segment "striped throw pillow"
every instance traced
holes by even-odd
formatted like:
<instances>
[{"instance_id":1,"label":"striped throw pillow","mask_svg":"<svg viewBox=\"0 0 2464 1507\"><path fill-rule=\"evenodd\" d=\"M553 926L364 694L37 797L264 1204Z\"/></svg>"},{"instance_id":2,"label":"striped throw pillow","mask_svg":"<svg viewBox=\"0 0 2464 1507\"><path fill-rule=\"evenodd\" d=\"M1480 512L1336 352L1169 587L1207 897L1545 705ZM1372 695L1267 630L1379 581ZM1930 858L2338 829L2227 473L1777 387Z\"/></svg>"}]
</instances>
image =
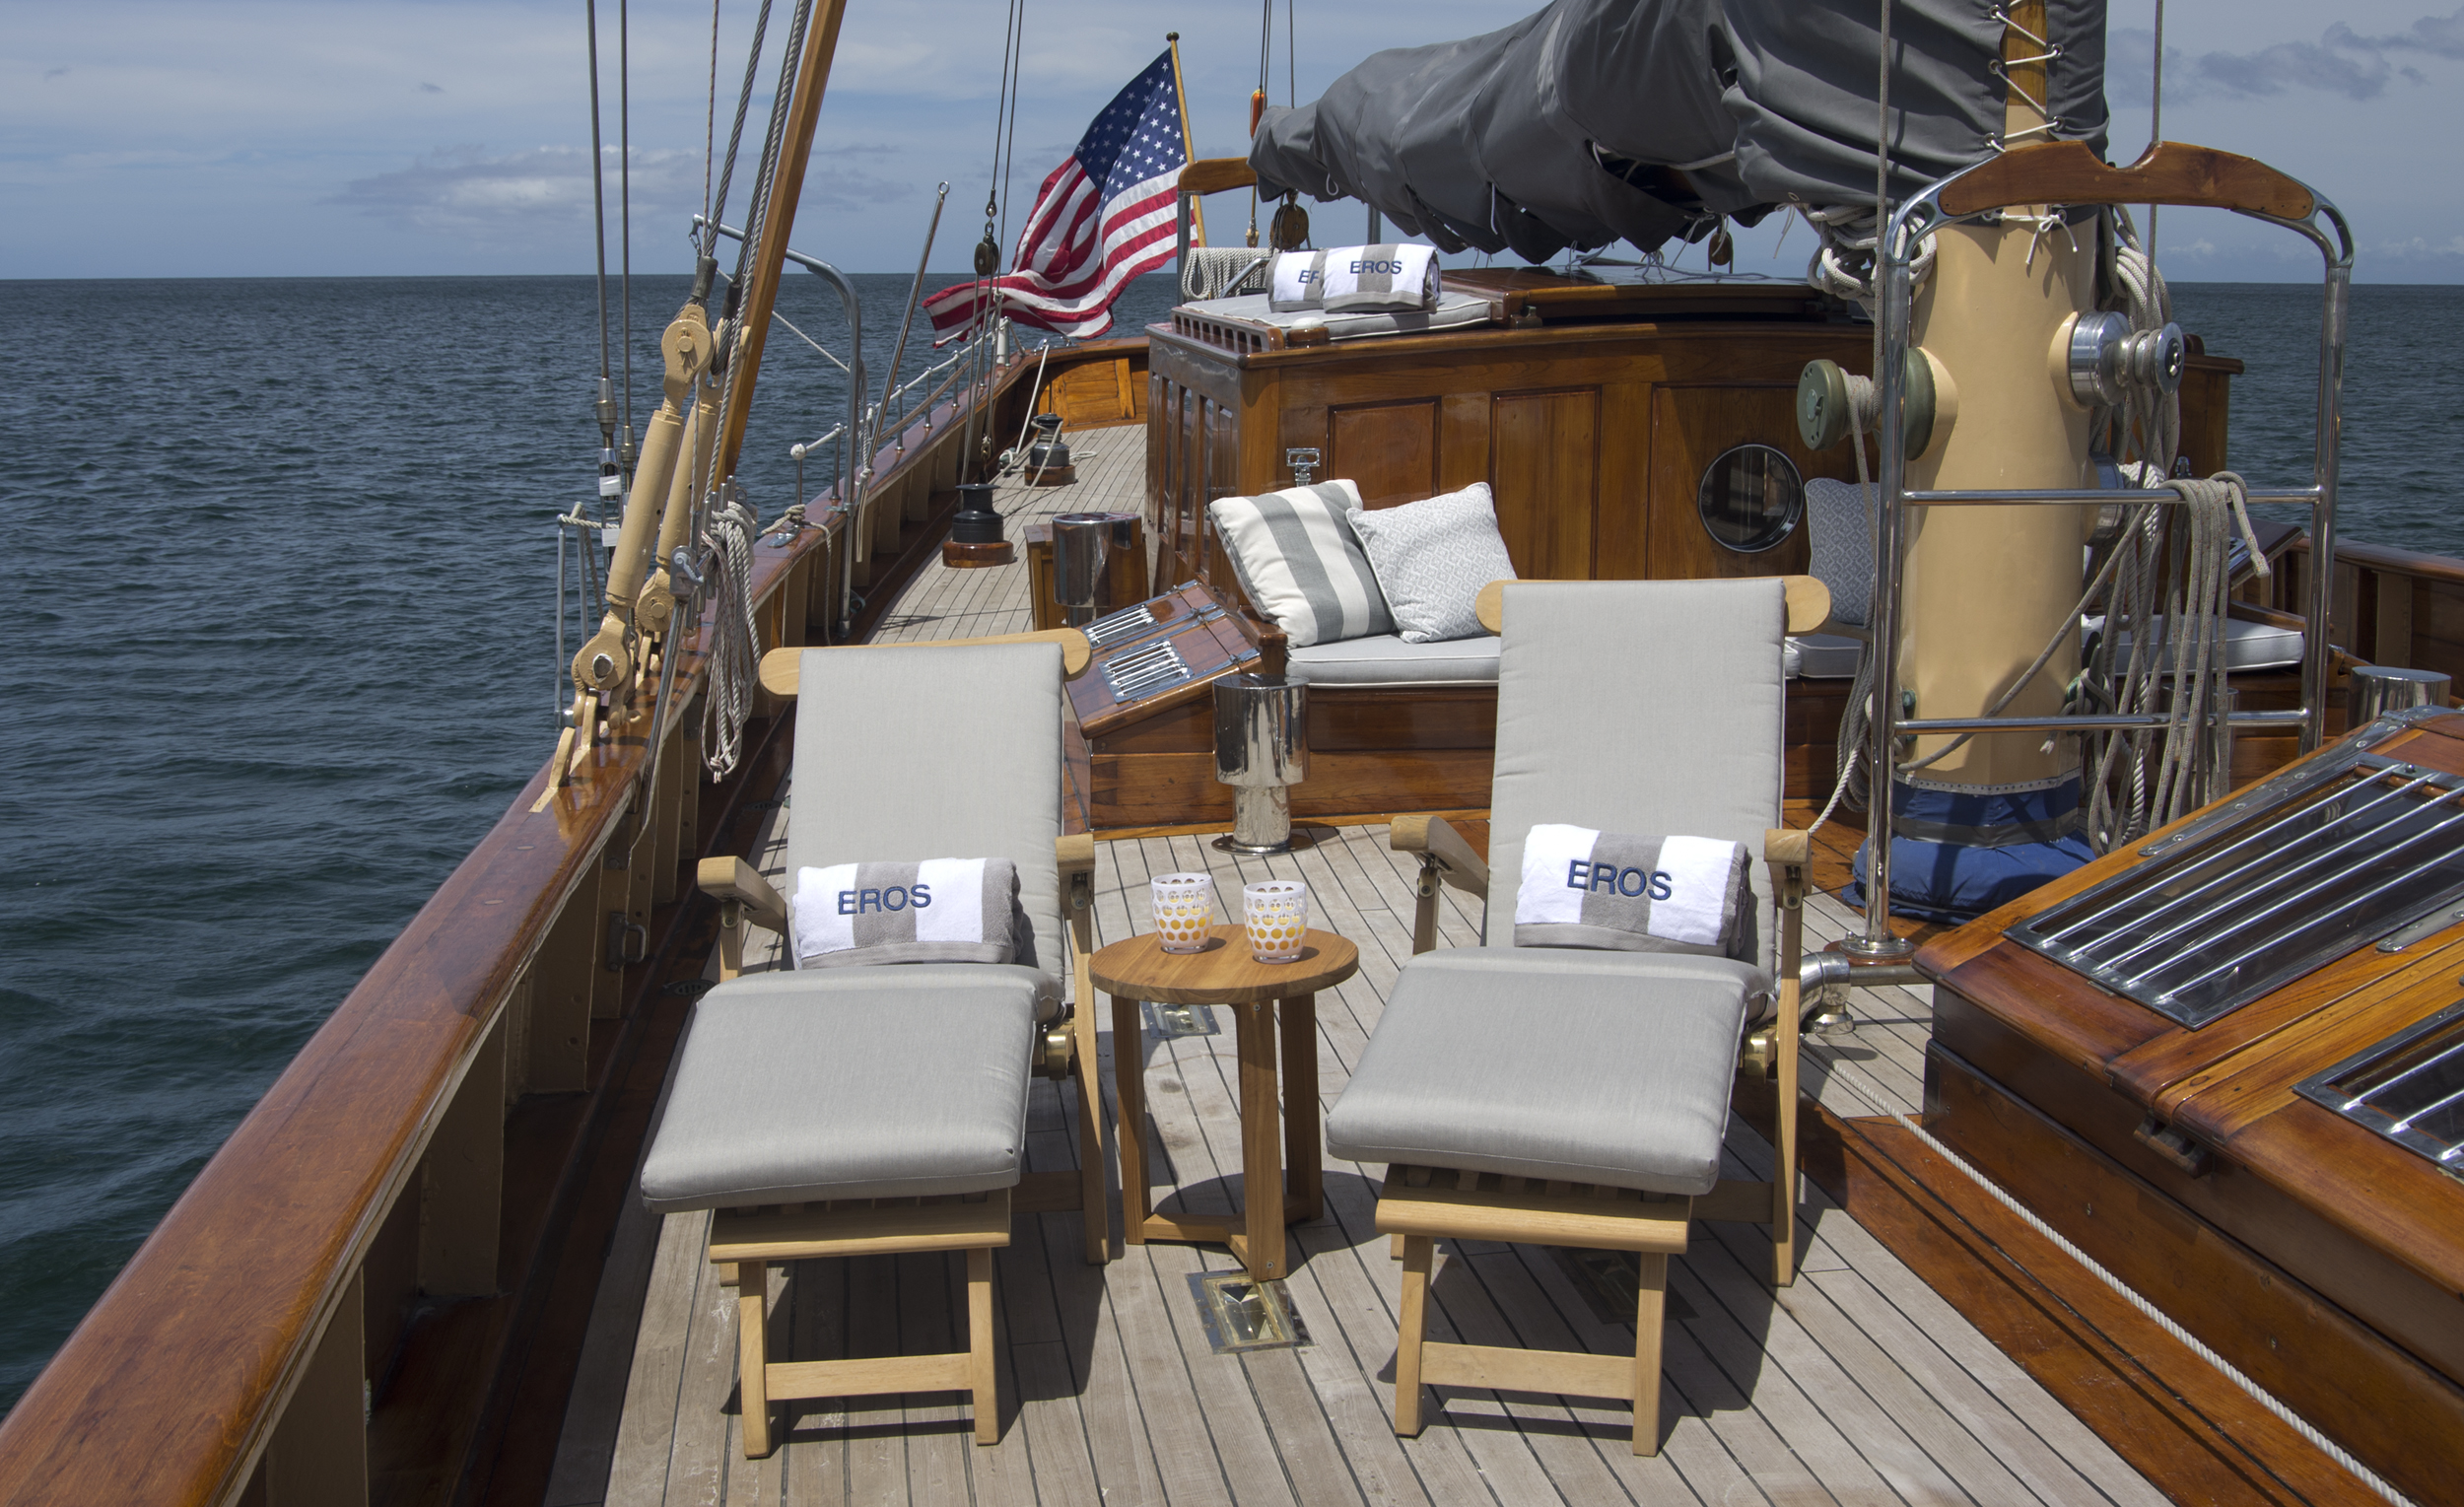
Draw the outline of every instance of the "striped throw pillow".
<instances>
[{"instance_id":1,"label":"striped throw pillow","mask_svg":"<svg viewBox=\"0 0 2464 1507\"><path fill-rule=\"evenodd\" d=\"M1250 601L1299 648L1395 632L1393 617L1348 514L1362 506L1357 486L1347 479L1256 496L1224 498L1209 504L1208 514Z\"/></svg>"}]
</instances>

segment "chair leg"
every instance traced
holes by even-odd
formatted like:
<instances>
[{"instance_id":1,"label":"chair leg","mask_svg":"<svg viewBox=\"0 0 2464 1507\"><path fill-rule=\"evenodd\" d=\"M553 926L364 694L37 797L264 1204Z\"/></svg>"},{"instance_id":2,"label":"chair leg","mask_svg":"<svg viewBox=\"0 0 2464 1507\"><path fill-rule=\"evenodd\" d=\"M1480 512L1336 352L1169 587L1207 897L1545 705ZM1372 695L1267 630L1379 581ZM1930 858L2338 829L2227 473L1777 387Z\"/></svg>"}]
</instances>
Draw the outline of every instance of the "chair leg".
<instances>
[{"instance_id":1,"label":"chair leg","mask_svg":"<svg viewBox=\"0 0 2464 1507\"><path fill-rule=\"evenodd\" d=\"M1405 1254L1406 1236L1396 1234L1390 1238L1390 1259L1396 1261L1403 1261Z\"/></svg>"},{"instance_id":2,"label":"chair leg","mask_svg":"<svg viewBox=\"0 0 2464 1507\"><path fill-rule=\"evenodd\" d=\"M998 1443L1000 1428L995 1361L992 1302L992 1252L980 1247L967 1252L967 1274L969 1368L973 1405L975 1442L982 1447Z\"/></svg>"},{"instance_id":3,"label":"chair leg","mask_svg":"<svg viewBox=\"0 0 2464 1507\"><path fill-rule=\"evenodd\" d=\"M1109 1261L1109 1202L1103 1144L1098 1033L1088 961L1092 944L1090 920L1082 911L1072 925L1075 985L1072 1025L1075 1038L1079 1114L1079 1153L1083 1235L1087 1264L1100 1267Z\"/></svg>"},{"instance_id":4,"label":"chair leg","mask_svg":"<svg viewBox=\"0 0 2464 1507\"><path fill-rule=\"evenodd\" d=\"M766 1367L767 1286L766 1263L744 1262L736 1264L739 1339L739 1393L741 1431L746 1458L757 1459L770 1455L772 1448Z\"/></svg>"},{"instance_id":5,"label":"chair leg","mask_svg":"<svg viewBox=\"0 0 2464 1507\"><path fill-rule=\"evenodd\" d=\"M1403 1246L1402 1307L1397 1344L1395 1391L1396 1431L1400 1436L1414 1437L1421 1432L1422 1386L1420 1381L1425 1323L1426 1294L1434 1246L1429 1236L1397 1236Z\"/></svg>"},{"instance_id":6,"label":"chair leg","mask_svg":"<svg viewBox=\"0 0 2464 1507\"><path fill-rule=\"evenodd\" d=\"M1638 1256L1640 1270L1637 1297L1635 1368L1633 1379L1633 1421L1632 1452L1637 1456L1655 1456L1659 1449L1661 1378L1667 1256L1645 1253Z\"/></svg>"},{"instance_id":7,"label":"chair leg","mask_svg":"<svg viewBox=\"0 0 2464 1507\"><path fill-rule=\"evenodd\" d=\"M1778 1080L1770 1234L1773 1242L1772 1281L1775 1288L1792 1286L1797 1263L1798 1141L1800 1046L1798 986L1794 974L1788 975L1781 992L1780 1010L1776 1025Z\"/></svg>"}]
</instances>

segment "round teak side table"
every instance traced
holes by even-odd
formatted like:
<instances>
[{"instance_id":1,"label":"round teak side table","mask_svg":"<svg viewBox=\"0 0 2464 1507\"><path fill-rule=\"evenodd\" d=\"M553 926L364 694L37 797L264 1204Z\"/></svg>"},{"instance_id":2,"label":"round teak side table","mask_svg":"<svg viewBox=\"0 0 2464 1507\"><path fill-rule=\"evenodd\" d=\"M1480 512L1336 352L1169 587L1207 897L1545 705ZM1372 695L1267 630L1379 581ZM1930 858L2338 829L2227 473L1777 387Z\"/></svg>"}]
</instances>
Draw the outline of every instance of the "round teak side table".
<instances>
[{"instance_id":1,"label":"round teak side table","mask_svg":"<svg viewBox=\"0 0 2464 1507\"><path fill-rule=\"evenodd\" d=\"M1105 947L1089 961L1093 985L1112 996L1126 1239L1130 1246L1153 1240L1225 1243L1257 1280L1287 1275L1285 1223L1315 1217L1323 1207L1314 1003L1316 992L1341 983L1357 972L1357 947L1337 934L1313 928L1305 932L1300 959L1287 964L1261 964L1252 958L1240 925L1214 926L1206 950L1186 955L1163 952L1156 932L1137 935ZM1244 1210L1233 1219L1154 1214L1144 1167L1145 1131L1141 1001L1226 1006L1235 1013L1244 1178ZM1277 1143L1278 1091L1276 1054L1278 1003L1282 1064L1281 1146Z\"/></svg>"}]
</instances>

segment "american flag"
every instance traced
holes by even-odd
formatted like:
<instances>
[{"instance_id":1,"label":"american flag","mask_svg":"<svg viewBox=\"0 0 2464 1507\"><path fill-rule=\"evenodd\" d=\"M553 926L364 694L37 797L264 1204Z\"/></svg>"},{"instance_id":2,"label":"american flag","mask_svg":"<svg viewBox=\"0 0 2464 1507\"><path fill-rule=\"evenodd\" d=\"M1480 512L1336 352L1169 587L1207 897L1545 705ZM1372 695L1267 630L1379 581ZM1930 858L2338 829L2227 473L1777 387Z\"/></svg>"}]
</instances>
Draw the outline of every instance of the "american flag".
<instances>
[{"instance_id":1,"label":"american flag","mask_svg":"<svg viewBox=\"0 0 2464 1507\"><path fill-rule=\"evenodd\" d=\"M1047 176L1020 234L1010 274L950 286L925 299L923 307L940 336L960 332L972 322L987 300L1017 323L1081 338L1101 334L1112 325L1111 306L1130 279L1165 265L1176 254L1177 179L1189 157L1173 59L1168 48L1099 113L1069 158Z\"/></svg>"}]
</instances>

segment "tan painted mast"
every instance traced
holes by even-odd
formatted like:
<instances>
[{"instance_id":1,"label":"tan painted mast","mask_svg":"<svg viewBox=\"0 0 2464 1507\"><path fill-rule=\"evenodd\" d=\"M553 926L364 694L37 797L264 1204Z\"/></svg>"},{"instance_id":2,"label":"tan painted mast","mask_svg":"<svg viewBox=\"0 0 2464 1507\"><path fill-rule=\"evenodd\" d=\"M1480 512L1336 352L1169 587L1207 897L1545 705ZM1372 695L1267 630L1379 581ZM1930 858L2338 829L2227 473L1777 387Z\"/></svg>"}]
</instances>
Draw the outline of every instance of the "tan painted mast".
<instances>
[{"instance_id":1,"label":"tan painted mast","mask_svg":"<svg viewBox=\"0 0 2464 1507\"><path fill-rule=\"evenodd\" d=\"M1168 46L1171 54L1176 96L1187 161L1192 164L1198 160L1188 114L1186 89L1183 81L1177 32L1167 33ZM1206 244L1201 197L1192 198L1192 245L1202 246Z\"/></svg>"},{"instance_id":2,"label":"tan painted mast","mask_svg":"<svg viewBox=\"0 0 2464 1507\"><path fill-rule=\"evenodd\" d=\"M1911 339L1933 361L1945 412L1929 447L1907 465L1911 490L2066 488L2094 485L2088 456L2089 414L2070 397L2061 358L2069 323L2093 302L2097 237L2005 221L1937 231L1934 273L1914 301ZM2069 620L2082 588L2081 555L2091 518L2088 508L2015 506L1912 509L1904 574L1901 665L1916 719L1984 715ZM2077 766L2077 747L2033 732L1976 736L1915 777L1936 786L2042 788ZM2044 0L2012 4L2003 51L2010 81L2003 140L2011 144L2044 137ZM2080 661L2075 630L2041 673L2002 711L2009 716L2056 716ZM1918 739L1919 759L1951 742L1950 734ZM1968 421L1951 419L1952 400Z\"/></svg>"}]
</instances>

